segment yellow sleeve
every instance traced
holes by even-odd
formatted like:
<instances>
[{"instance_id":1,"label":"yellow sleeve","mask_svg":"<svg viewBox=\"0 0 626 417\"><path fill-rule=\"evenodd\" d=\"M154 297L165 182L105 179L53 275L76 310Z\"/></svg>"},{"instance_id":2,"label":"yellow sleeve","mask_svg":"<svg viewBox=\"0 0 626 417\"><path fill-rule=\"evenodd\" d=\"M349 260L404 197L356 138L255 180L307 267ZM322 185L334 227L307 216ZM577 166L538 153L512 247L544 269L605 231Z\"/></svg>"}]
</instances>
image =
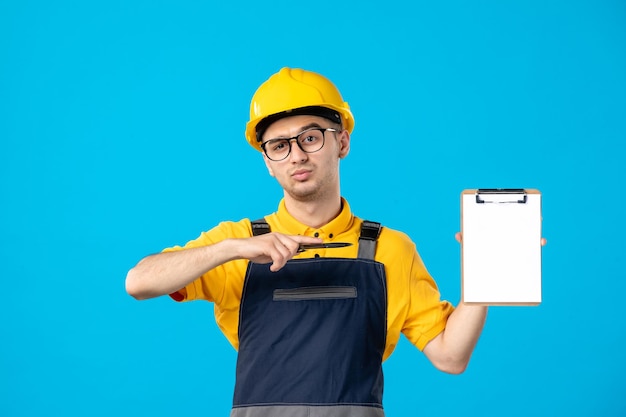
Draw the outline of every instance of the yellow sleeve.
<instances>
[{"instance_id":1,"label":"yellow sleeve","mask_svg":"<svg viewBox=\"0 0 626 417\"><path fill-rule=\"evenodd\" d=\"M241 262L232 261L217 267L207 272L183 288L171 294L170 297L176 301L206 300L213 302L218 302L222 299L229 274L232 275L233 269L237 270L241 269ZM228 238L242 238L251 236L251 227L249 219L244 219L237 222L223 222L207 232L204 232L197 238L188 242L183 246L176 246L164 249L163 252L171 252L211 245Z\"/></svg>"},{"instance_id":2,"label":"yellow sleeve","mask_svg":"<svg viewBox=\"0 0 626 417\"><path fill-rule=\"evenodd\" d=\"M453 309L452 304L441 300L439 291L435 282L425 267L413 241L406 234L383 226L377 248L376 260L384 264L387 276L388 304L387 339L384 358L389 357L397 344L401 334L419 349L423 350L427 343L444 330L447 320Z\"/></svg>"},{"instance_id":3,"label":"yellow sleeve","mask_svg":"<svg viewBox=\"0 0 626 417\"><path fill-rule=\"evenodd\" d=\"M444 330L449 316L455 308L450 303L441 299L441 295L435 282L428 272L419 254L415 250L409 273L409 304L408 313L403 327L402 332L418 349L423 350L426 345L435 337Z\"/></svg>"}]
</instances>

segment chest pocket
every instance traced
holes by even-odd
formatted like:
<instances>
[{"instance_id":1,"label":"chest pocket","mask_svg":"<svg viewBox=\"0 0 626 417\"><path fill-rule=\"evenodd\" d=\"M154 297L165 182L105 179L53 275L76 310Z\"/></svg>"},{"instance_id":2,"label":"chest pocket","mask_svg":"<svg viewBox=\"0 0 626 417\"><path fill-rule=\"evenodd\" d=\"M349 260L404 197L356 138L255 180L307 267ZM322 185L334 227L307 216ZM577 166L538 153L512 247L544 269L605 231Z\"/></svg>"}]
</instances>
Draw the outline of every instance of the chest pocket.
<instances>
[{"instance_id":1,"label":"chest pocket","mask_svg":"<svg viewBox=\"0 0 626 417\"><path fill-rule=\"evenodd\" d=\"M357 297L357 289L353 286L348 287L330 286L313 286L311 287L303 287L291 289L275 289L273 295L273 301L292 301L315 300L346 299L355 298Z\"/></svg>"}]
</instances>

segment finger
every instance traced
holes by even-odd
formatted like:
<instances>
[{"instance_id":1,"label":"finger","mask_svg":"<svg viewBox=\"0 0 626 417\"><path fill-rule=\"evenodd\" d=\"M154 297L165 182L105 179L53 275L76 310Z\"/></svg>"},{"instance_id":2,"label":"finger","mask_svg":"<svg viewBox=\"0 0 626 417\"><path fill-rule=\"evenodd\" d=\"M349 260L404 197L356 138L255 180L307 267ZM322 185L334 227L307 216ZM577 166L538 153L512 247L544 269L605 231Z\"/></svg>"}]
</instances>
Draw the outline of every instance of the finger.
<instances>
[{"instance_id":1,"label":"finger","mask_svg":"<svg viewBox=\"0 0 626 417\"><path fill-rule=\"evenodd\" d=\"M541 246L545 246L547 243L547 239L545 238L541 238Z\"/></svg>"},{"instance_id":2,"label":"finger","mask_svg":"<svg viewBox=\"0 0 626 417\"><path fill-rule=\"evenodd\" d=\"M275 272L281 269L286 263L289 260L296 254L299 246L296 242L290 241L284 241L280 239L275 239L273 249L270 254L272 260L272 264L269 269L274 272Z\"/></svg>"},{"instance_id":3,"label":"finger","mask_svg":"<svg viewBox=\"0 0 626 417\"><path fill-rule=\"evenodd\" d=\"M269 268L271 272L277 272L285 266L286 262L273 262L270 266L270 268Z\"/></svg>"},{"instance_id":4,"label":"finger","mask_svg":"<svg viewBox=\"0 0 626 417\"><path fill-rule=\"evenodd\" d=\"M462 243L462 234L461 232L457 232L455 235L455 239L456 239L458 243Z\"/></svg>"},{"instance_id":5,"label":"finger","mask_svg":"<svg viewBox=\"0 0 626 417\"><path fill-rule=\"evenodd\" d=\"M304 236L298 235L290 235L292 236L287 236L292 239L300 245L301 244L318 244L323 242L323 239L315 237Z\"/></svg>"},{"instance_id":6,"label":"finger","mask_svg":"<svg viewBox=\"0 0 626 417\"><path fill-rule=\"evenodd\" d=\"M297 254L301 244L313 244L322 243L322 239L318 238L298 235L286 235L279 233L271 233L273 246L270 255L272 259L272 264L269 269L274 272L278 271L285 265L287 261L291 259Z\"/></svg>"},{"instance_id":7,"label":"finger","mask_svg":"<svg viewBox=\"0 0 626 417\"><path fill-rule=\"evenodd\" d=\"M270 270L273 272L277 272L285 266L287 262L293 256L284 256L280 254L272 258L272 262L270 266Z\"/></svg>"},{"instance_id":8,"label":"finger","mask_svg":"<svg viewBox=\"0 0 626 417\"><path fill-rule=\"evenodd\" d=\"M296 241L297 236L281 235L277 235L277 244L283 245L289 252L292 256L297 253L301 243L297 239Z\"/></svg>"}]
</instances>

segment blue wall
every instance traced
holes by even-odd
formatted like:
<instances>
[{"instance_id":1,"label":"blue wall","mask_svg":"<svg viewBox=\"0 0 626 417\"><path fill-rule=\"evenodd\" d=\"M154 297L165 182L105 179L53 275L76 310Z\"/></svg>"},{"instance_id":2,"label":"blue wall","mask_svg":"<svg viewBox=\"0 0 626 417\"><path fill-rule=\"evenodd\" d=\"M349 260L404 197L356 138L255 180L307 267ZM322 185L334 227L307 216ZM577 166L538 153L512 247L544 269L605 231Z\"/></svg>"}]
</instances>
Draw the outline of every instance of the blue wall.
<instances>
[{"instance_id":1,"label":"blue wall","mask_svg":"<svg viewBox=\"0 0 626 417\"><path fill-rule=\"evenodd\" d=\"M446 299L459 301L460 249L453 236L459 228L459 193L467 187L534 187L544 192L544 234L550 241L543 251L544 302L538 307L499 307L490 309L487 324L468 371L459 377L441 374L406 339L386 363L386 408L389 416L470 414L488 416L625 416L623 347L626 323L622 301L626 286L622 259L626 232L624 205L626 118L626 7L622 1L498 1L388 2L348 1L292 2L115 1L0 1L0 282L4 291L0 305L0 416L229 415L236 355L216 328L209 303L176 304L165 298L138 303L124 293L125 272L145 255L191 239L221 220L260 216L275 210L281 192L243 136L249 101L256 87L282 66L304 67L328 75L339 87L357 117L350 155L342 164L342 190L357 214L405 231L413 238Z\"/></svg>"}]
</instances>

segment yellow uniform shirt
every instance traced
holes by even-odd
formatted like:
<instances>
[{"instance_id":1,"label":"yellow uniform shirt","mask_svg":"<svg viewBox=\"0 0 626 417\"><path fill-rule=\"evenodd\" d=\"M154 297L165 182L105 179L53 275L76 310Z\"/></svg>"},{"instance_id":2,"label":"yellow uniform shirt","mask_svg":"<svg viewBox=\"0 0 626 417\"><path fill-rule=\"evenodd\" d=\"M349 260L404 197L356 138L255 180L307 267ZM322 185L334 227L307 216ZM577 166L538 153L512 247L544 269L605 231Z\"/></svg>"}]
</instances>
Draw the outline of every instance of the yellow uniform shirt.
<instances>
[{"instance_id":1,"label":"yellow uniform shirt","mask_svg":"<svg viewBox=\"0 0 626 417\"><path fill-rule=\"evenodd\" d=\"M387 337L383 360L392 353L402 333L420 350L444 329L448 317L454 309L448 301L442 301L436 284L427 271L412 241L403 233L383 226L378 241L375 260L385 265L388 298L387 317ZM171 295L176 301L206 300L214 303L215 317L218 325L231 344L238 349L239 306L248 260L235 260L212 269L186 287ZM342 211L336 218L321 228L313 229L298 222L287 211L283 200L277 212L265 217L272 231L288 234L320 237L325 242L352 242L352 246L340 248L309 250L299 254L295 258L329 257L356 258L362 220L353 215L347 202L343 200ZM182 247L178 246L164 250L171 251L210 245L228 238L246 238L252 235L250 219L244 219L237 222L224 222Z\"/></svg>"}]
</instances>

